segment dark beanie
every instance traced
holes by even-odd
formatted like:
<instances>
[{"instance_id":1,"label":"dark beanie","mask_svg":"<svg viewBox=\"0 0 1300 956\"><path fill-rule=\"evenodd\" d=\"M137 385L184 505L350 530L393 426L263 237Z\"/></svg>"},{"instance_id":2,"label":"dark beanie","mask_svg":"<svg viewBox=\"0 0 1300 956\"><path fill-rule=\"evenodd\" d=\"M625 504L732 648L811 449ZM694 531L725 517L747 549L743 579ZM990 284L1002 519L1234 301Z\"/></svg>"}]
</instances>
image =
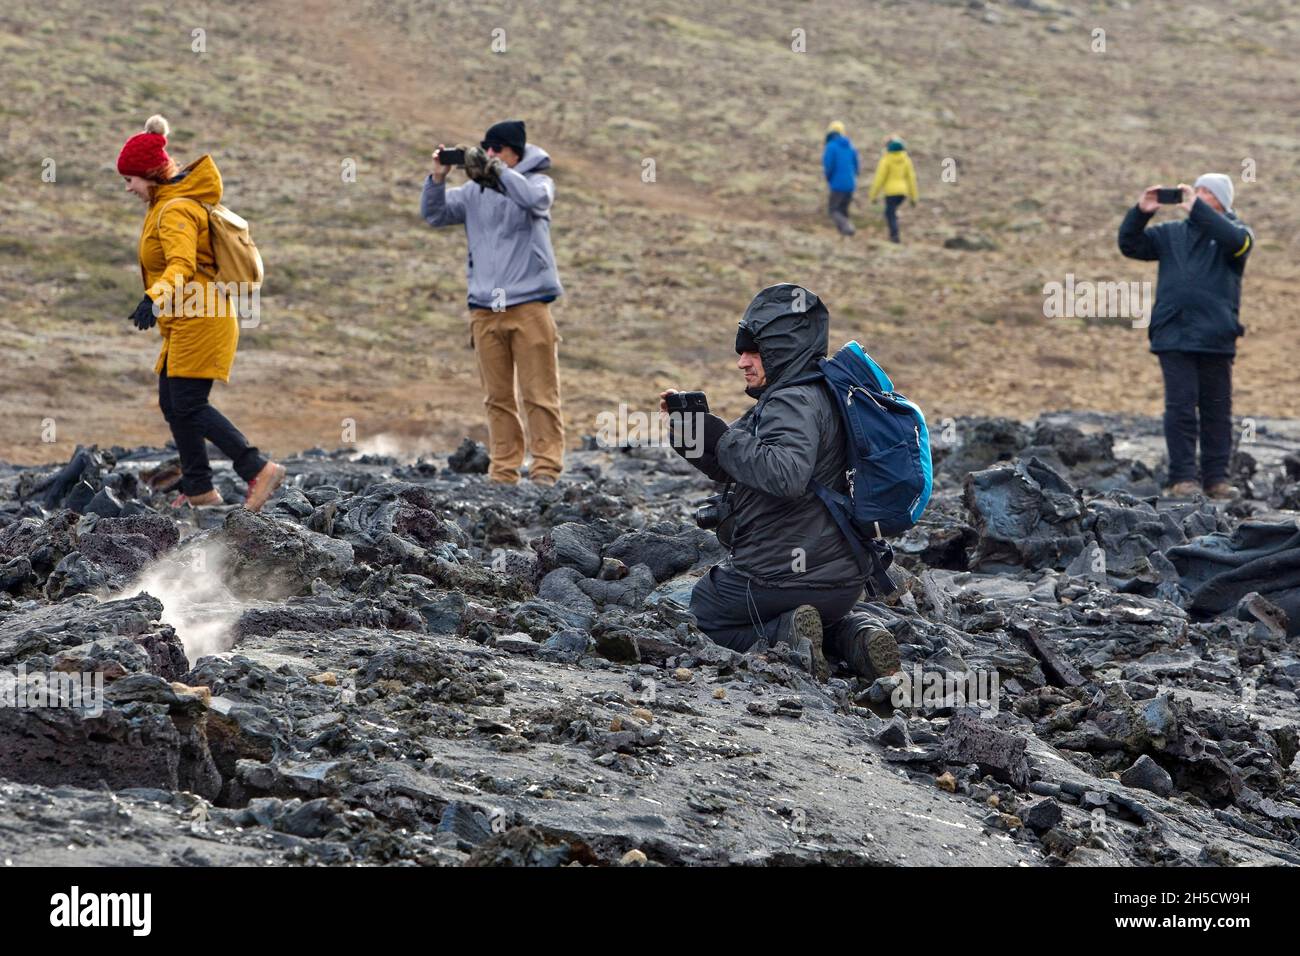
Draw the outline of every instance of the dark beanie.
<instances>
[{"instance_id":1,"label":"dark beanie","mask_svg":"<svg viewBox=\"0 0 1300 956\"><path fill-rule=\"evenodd\" d=\"M526 146L526 133L524 120L506 120L492 125L487 131L481 144L484 149L488 149L492 147L508 146L512 148L522 157Z\"/></svg>"},{"instance_id":2,"label":"dark beanie","mask_svg":"<svg viewBox=\"0 0 1300 956\"><path fill-rule=\"evenodd\" d=\"M745 352L759 352L758 344L756 339L750 330L746 326L742 325L738 327L735 346L735 351L739 354Z\"/></svg>"}]
</instances>

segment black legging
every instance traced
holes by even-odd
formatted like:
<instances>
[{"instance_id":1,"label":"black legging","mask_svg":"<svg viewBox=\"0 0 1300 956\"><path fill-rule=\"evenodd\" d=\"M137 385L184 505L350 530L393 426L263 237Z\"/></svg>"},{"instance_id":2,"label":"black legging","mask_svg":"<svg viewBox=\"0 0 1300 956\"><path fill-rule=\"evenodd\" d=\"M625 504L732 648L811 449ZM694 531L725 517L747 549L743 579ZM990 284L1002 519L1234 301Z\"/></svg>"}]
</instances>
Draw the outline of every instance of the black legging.
<instances>
[{"instance_id":1,"label":"black legging","mask_svg":"<svg viewBox=\"0 0 1300 956\"><path fill-rule=\"evenodd\" d=\"M181 486L185 496L198 496L213 490L212 471L205 442L210 440L221 452L230 458L237 474L246 482L257 475L267 462L230 421L208 402L213 379L168 377L165 362L159 377L159 405L172 433L181 462L182 474Z\"/></svg>"}]
</instances>

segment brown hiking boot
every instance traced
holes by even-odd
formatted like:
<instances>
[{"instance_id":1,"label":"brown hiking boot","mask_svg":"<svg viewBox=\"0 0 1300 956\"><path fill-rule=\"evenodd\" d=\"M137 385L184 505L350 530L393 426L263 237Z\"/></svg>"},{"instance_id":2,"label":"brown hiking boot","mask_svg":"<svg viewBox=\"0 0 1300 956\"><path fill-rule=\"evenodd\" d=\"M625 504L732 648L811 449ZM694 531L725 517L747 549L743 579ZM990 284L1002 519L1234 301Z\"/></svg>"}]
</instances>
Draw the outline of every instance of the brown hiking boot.
<instances>
[{"instance_id":1,"label":"brown hiking boot","mask_svg":"<svg viewBox=\"0 0 1300 956\"><path fill-rule=\"evenodd\" d=\"M1202 490L1200 486L1196 481L1190 480L1184 480L1175 483L1165 489L1163 494L1167 497L1192 498L1202 494Z\"/></svg>"},{"instance_id":2,"label":"brown hiking boot","mask_svg":"<svg viewBox=\"0 0 1300 956\"><path fill-rule=\"evenodd\" d=\"M225 503L219 492L212 488L208 492L195 496L189 496L182 494L172 501L171 507L177 509L188 506L196 508L221 506Z\"/></svg>"},{"instance_id":3,"label":"brown hiking boot","mask_svg":"<svg viewBox=\"0 0 1300 956\"><path fill-rule=\"evenodd\" d=\"M1210 498L1218 500L1233 500L1241 497L1241 491L1226 480L1222 480L1206 486L1205 492Z\"/></svg>"},{"instance_id":4,"label":"brown hiking boot","mask_svg":"<svg viewBox=\"0 0 1300 956\"><path fill-rule=\"evenodd\" d=\"M286 469L281 465L269 461L253 479L248 480L249 493L244 506L249 510L255 512L259 511L270 497L282 484L286 475Z\"/></svg>"},{"instance_id":5,"label":"brown hiking boot","mask_svg":"<svg viewBox=\"0 0 1300 956\"><path fill-rule=\"evenodd\" d=\"M896 640L888 630L880 627L871 627L858 630L853 636L848 660L855 672L864 679L873 681L877 678L889 676L898 672L901 666L900 652Z\"/></svg>"},{"instance_id":6,"label":"brown hiking boot","mask_svg":"<svg viewBox=\"0 0 1300 956\"><path fill-rule=\"evenodd\" d=\"M829 677L830 671L823 650L823 630L820 612L813 605L802 605L782 616L776 639L777 643L784 642L801 658L805 660L807 668L818 682L825 682Z\"/></svg>"}]
</instances>

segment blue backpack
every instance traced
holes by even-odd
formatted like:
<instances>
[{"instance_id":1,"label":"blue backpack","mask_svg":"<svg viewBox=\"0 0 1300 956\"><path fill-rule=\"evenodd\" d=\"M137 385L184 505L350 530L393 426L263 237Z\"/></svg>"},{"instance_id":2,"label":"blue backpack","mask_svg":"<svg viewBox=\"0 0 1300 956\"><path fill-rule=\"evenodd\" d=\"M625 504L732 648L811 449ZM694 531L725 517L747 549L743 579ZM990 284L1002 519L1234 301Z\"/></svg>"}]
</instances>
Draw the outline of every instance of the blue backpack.
<instances>
[{"instance_id":1,"label":"blue backpack","mask_svg":"<svg viewBox=\"0 0 1300 956\"><path fill-rule=\"evenodd\" d=\"M932 492L932 466L928 429L921 409L895 390L890 378L856 341L850 341L832 357L819 359L819 372L799 377L798 383L823 379L833 393L846 433L847 496L814 481L811 488L827 507L877 592L893 590L885 571L892 560L892 550L883 538L904 533L921 517Z\"/></svg>"}]
</instances>

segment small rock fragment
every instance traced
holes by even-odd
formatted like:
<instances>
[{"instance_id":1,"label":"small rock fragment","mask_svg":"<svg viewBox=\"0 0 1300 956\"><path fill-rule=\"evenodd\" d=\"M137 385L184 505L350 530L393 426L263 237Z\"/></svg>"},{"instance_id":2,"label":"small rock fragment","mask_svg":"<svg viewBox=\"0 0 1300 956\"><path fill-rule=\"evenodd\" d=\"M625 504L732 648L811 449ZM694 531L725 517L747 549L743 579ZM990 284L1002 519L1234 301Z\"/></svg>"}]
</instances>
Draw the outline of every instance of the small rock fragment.
<instances>
[{"instance_id":1,"label":"small rock fragment","mask_svg":"<svg viewBox=\"0 0 1300 956\"><path fill-rule=\"evenodd\" d=\"M1059 803L1050 797L1045 797L1025 805L1019 814L1027 827L1037 833L1044 833L1057 825L1062 818L1063 813Z\"/></svg>"},{"instance_id":2,"label":"small rock fragment","mask_svg":"<svg viewBox=\"0 0 1300 956\"><path fill-rule=\"evenodd\" d=\"M876 741L885 746L903 748L911 746L912 742L905 718L900 714L896 713L890 721L876 736Z\"/></svg>"},{"instance_id":3,"label":"small rock fragment","mask_svg":"<svg viewBox=\"0 0 1300 956\"><path fill-rule=\"evenodd\" d=\"M1148 755L1142 754L1134 764L1120 774L1120 781L1123 785L1152 792L1159 796L1166 797L1172 793L1173 785L1171 775Z\"/></svg>"}]
</instances>

